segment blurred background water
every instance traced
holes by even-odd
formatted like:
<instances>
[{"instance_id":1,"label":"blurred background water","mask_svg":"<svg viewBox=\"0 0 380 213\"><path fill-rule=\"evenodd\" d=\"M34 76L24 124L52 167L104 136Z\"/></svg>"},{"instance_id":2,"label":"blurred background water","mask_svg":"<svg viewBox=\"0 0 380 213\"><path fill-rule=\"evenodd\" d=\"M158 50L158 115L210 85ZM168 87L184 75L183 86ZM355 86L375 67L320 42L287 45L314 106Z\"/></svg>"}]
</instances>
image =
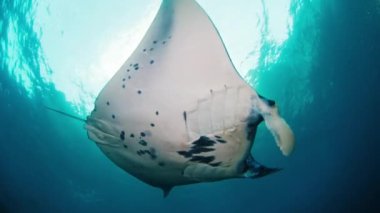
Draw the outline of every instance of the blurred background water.
<instances>
[{"instance_id":1,"label":"blurred background water","mask_svg":"<svg viewBox=\"0 0 380 213\"><path fill-rule=\"evenodd\" d=\"M198 0L217 26L235 65L243 77L263 95L277 101L283 115L291 125L297 137L296 151L288 158L282 157L265 126L260 126L253 150L254 157L265 165L285 168L282 172L257 180L234 180L177 187L168 198L163 199L160 191L144 184L126 173L109 161L87 137L83 124L46 111L42 104L47 104L83 117L91 111L96 95L137 45L153 18L160 4L159 0L60 1L42 0L0 0L0 13L0 212L246 212L380 212L380 164L378 127L380 98L380 26L380 0Z\"/></svg>"}]
</instances>

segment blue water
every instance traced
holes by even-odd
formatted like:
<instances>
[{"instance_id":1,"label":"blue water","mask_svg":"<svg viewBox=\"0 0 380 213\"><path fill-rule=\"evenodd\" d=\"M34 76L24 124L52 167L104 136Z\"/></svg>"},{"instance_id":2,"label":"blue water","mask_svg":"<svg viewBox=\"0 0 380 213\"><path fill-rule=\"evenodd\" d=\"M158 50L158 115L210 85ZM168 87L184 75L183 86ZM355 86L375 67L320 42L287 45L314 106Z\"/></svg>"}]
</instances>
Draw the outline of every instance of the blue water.
<instances>
[{"instance_id":1,"label":"blue water","mask_svg":"<svg viewBox=\"0 0 380 213\"><path fill-rule=\"evenodd\" d=\"M81 101L71 101L69 92L58 88L59 82L65 81L65 74L54 80L50 80L60 67L53 66L54 57L48 55L47 51L51 46L43 46L43 38L47 31L45 26L36 27L36 12L42 1L1 0L0 8L0 191L0 212L219 212L380 212L380 161L378 129L380 98L380 2L376 0L292 0L289 11L294 20L284 44L278 45L268 37L269 29L266 20L271 11L270 5L265 9L260 23L252 23L252 27L260 27L260 41L258 51L253 51L247 56L258 55L258 63L249 69L246 78L260 93L279 102L282 114L292 127L297 137L296 151L288 158L282 157L265 127L260 127L253 150L256 159L269 166L278 166L285 169L279 173L258 180L231 180L178 187L174 189L168 198L163 199L161 191L151 187L130 176L107 159L87 136L82 123L45 111L42 104L50 104L83 117L87 113L86 101L94 97L90 93ZM67 77L71 74L67 69Z\"/></svg>"}]
</instances>

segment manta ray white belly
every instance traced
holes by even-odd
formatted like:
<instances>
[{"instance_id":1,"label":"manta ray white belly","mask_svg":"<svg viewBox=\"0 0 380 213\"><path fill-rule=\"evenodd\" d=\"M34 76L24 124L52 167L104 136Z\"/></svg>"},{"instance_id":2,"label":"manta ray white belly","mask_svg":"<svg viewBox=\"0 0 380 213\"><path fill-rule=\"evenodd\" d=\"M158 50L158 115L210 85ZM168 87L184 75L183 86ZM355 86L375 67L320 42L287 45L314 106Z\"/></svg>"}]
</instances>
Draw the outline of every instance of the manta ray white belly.
<instances>
[{"instance_id":1,"label":"manta ray white belly","mask_svg":"<svg viewBox=\"0 0 380 213\"><path fill-rule=\"evenodd\" d=\"M247 165L247 161L251 160L250 151L255 134L257 125L264 119L284 154L289 154L293 147L294 141L292 132L283 119L278 115L276 106L272 102L260 97L237 73L214 26L205 13L194 0L164 0L158 13L141 43L131 56L101 91L95 103L95 108L87 120L88 135L112 161L129 173L151 185L167 190L174 186L205 181L214 181L229 178L240 177L249 176L249 170L260 173Z\"/></svg>"}]
</instances>

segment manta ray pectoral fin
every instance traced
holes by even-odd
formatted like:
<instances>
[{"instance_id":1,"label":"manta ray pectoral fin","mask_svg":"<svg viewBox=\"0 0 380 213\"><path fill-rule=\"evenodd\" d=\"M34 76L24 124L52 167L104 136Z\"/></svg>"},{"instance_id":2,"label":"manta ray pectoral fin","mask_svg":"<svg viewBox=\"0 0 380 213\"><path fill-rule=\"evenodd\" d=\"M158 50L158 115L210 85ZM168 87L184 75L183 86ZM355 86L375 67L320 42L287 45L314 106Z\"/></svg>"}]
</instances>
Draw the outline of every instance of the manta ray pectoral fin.
<instances>
[{"instance_id":1,"label":"manta ray pectoral fin","mask_svg":"<svg viewBox=\"0 0 380 213\"><path fill-rule=\"evenodd\" d=\"M251 156L250 156L246 159L245 163L246 165L246 170L243 174L243 177L247 178L251 178L255 179L256 178L260 178L274 173L283 170L279 168L269 168L263 165L258 162Z\"/></svg>"},{"instance_id":2,"label":"manta ray pectoral fin","mask_svg":"<svg viewBox=\"0 0 380 213\"><path fill-rule=\"evenodd\" d=\"M294 150L295 140L293 132L289 126L283 118L279 114L278 109L274 102L259 96L260 98L258 102L257 107L259 111L262 115L264 119L265 123L267 127L275 138L276 143L284 155L287 156Z\"/></svg>"}]
</instances>

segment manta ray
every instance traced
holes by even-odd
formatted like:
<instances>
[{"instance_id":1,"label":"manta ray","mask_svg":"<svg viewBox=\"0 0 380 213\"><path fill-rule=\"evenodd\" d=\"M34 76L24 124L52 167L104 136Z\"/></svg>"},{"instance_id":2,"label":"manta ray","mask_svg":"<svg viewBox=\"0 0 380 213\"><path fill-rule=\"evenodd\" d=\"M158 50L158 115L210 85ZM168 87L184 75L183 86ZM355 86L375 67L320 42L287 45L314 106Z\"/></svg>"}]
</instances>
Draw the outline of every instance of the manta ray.
<instances>
[{"instance_id":1,"label":"manta ray","mask_svg":"<svg viewBox=\"0 0 380 213\"><path fill-rule=\"evenodd\" d=\"M162 189L166 197L174 186L205 182L210 182L233 178L258 178L280 170L266 167L256 161L252 155L251 150L258 125L263 121L273 135L278 146L284 155L290 155L294 146L294 137L292 131L284 120L280 116L275 102L260 95L246 83L236 70L227 52L219 33L206 13L195 0L163 0L157 15L137 48L105 86L96 99L94 109L85 121L89 138L96 143L106 156L118 166L133 176L150 185Z\"/></svg>"}]
</instances>

